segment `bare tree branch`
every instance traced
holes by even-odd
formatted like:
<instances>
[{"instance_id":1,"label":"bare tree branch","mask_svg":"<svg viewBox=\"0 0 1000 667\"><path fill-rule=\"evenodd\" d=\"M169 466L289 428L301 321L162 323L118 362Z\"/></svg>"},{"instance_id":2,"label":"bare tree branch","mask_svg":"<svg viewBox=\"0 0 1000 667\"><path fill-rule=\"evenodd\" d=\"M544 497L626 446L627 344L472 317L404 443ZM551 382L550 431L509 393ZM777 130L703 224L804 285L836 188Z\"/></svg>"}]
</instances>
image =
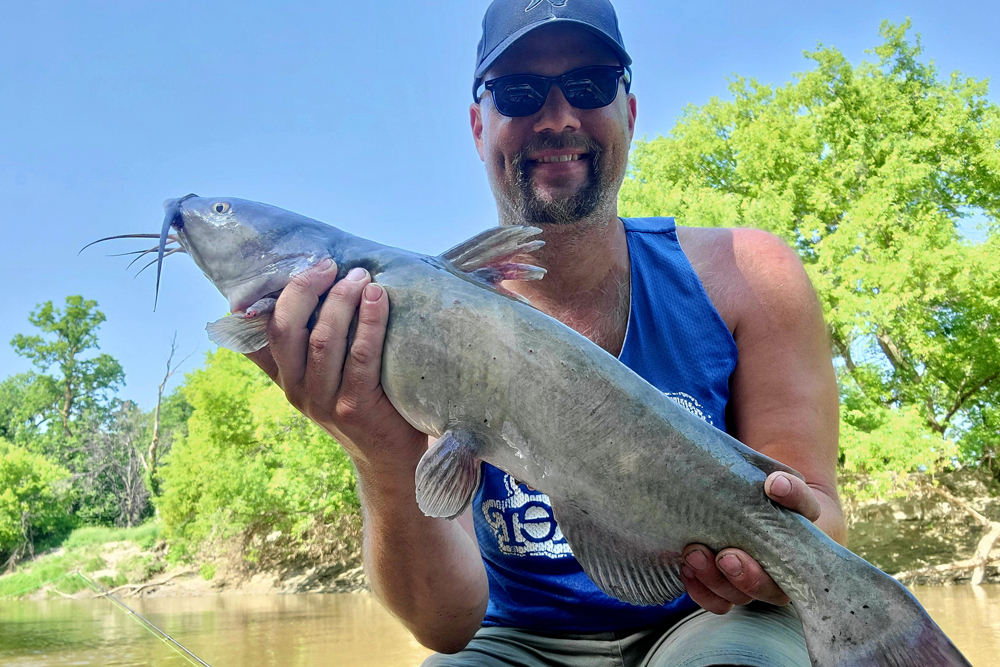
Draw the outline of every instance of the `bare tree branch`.
<instances>
[{"instance_id":1,"label":"bare tree branch","mask_svg":"<svg viewBox=\"0 0 1000 667\"><path fill-rule=\"evenodd\" d=\"M167 384L170 379L179 369L195 352L190 353L174 366L173 362L177 349L176 339L177 335L176 330L173 336L167 361L165 374L158 388L157 404L154 412L152 436L146 457L142 461L144 467L147 472L151 472L155 470L159 453L160 441L160 418L163 395Z\"/></svg>"},{"instance_id":2,"label":"bare tree branch","mask_svg":"<svg viewBox=\"0 0 1000 667\"><path fill-rule=\"evenodd\" d=\"M959 392L952 406L941 421L943 424L947 424L951 419L963 406L970 398L993 382L1000 378L1000 369L980 382L974 383L972 387L965 392L961 392L962 387L965 387L967 377L959 388Z\"/></svg>"},{"instance_id":3,"label":"bare tree branch","mask_svg":"<svg viewBox=\"0 0 1000 667\"><path fill-rule=\"evenodd\" d=\"M943 569L933 571L938 572L947 572L949 568L958 569L973 569L971 585L980 585L985 577L985 572L994 545L1000 538L1000 522L993 521L976 510L966 501L955 496L943 487L928 485L929 490L942 497L951 504L963 510L987 529L985 533L978 542L977 547L972 558L945 566L936 566ZM897 575L898 579L903 575Z\"/></svg>"}]
</instances>

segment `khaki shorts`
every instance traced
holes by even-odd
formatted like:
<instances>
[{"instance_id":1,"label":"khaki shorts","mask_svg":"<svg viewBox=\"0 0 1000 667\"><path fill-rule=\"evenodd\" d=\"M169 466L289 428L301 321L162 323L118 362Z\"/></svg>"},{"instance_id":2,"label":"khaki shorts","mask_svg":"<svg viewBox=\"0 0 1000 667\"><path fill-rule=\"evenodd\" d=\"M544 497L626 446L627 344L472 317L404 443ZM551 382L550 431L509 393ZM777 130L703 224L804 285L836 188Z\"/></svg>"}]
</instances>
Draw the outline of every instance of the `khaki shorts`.
<instances>
[{"instance_id":1,"label":"khaki shorts","mask_svg":"<svg viewBox=\"0 0 1000 667\"><path fill-rule=\"evenodd\" d=\"M423 667L701 667L725 665L756 667L811 667L800 623L792 607L775 607L761 603L736 608L722 617L700 609L671 626L629 631L588 634L547 634L511 628L482 627L465 649L454 655L434 654L423 663Z\"/></svg>"}]
</instances>

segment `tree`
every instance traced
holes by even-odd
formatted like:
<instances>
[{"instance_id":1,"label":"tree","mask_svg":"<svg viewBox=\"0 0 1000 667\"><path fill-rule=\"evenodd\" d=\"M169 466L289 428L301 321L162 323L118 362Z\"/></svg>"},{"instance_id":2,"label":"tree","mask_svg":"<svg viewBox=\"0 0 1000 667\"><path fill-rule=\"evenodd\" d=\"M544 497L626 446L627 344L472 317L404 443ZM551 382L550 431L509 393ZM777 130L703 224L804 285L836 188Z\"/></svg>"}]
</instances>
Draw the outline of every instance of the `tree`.
<instances>
[{"instance_id":1,"label":"tree","mask_svg":"<svg viewBox=\"0 0 1000 667\"><path fill-rule=\"evenodd\" d=\"M47 428L53 413L52 408L57 402L59 393L56 381L50 376L29 372L11 376L0 382L0 437L12 443L25 446L36 440Z\"/></svg>"},{"instance_id":2,"label":"tree","mask_svg":"<svg viewBox=\"0 0 1000 667\"><path fill-rule=\"evenodd\" d=\"M69 502L69 471L53 464L40 455L0 440L0 558L11 564L27 553L32 555L36 539L65 530L71 523L68 512Z\"/></svg>"},{"instance_id":3,"label":"tree","mask_svg":"<svg viewBox=\"0 0 1000 667\"><path fill-rule=\"evenodd\" d=\"M67 296L63 310L54 307L51 301L42 304L28 316L31 324L50 336L17 334L11 343L16 353L31 360L40 374L44 375L56 366L60 375L52 380L53 386L58 393L58 402L53 406L59 417L63 437L72 438L74 422L91 411L105 407L114 393L124 383L124 372L118 361L106 353L86 358L87 352L99 350L97 331L106 318L97 308L97 301L84 300L82 296Z\"/></svg>"},{"instance_id":4,"label":"tree","mask_svg":"<svg viewBox=\"0 0 1000 667\"><path fill-rule=\"evenodd\" d=\"M172 339L164 376L158 387L157 400L152 419L152 432L148 449L142 462L147 474L147 483L152 493L158 493L159 484L157 470L160 456L164 453L164 444L169 445L169 435L166 443L162 442L164 434L161 430L161 426L165 426L165 430L172 430L177 415L171 413L171 410L176 410L178 406L176 399L165 406L164 401L164 394L167 383L179 370L182 365L190 358L190 354L176 363L174 359L177 350L176 331ZM186 423L187 414L183 419Z\"/></svg>"},{"instance_id":5,"label":"tree","mask_svg":"<svg viewBox=\"0 0 1000 667\"><path fill-rule=\"evenodd\" d=\"M841 387L843 445L840 456L845 471L874 475L879 484L863 489L870 494L888 493L903 472L941 469L961 453L965 461L996 460L997 400L1000 396L1000 206L1000 113L987 99L987 83L957 75L941 80L933 66L920 61L920 41L907 42L908 21L901 25L883 24L875 61L853 66L834 48L822 47L806 56L816 66L778 89L742 77L731 81L729 102L715 98L702 107L688 107L669 135L638 143L620 198L624 215L674 215L680 224L699 226L755 226L774 232L799 251L824 306ZM986 242L973 243L963 239L958 226L973 213L988 221Z\"/></svg>"},{"instance_id":6,"label":"tree","mask_svg":"<svg viewBox=\"0 0 1000 667\"><path fill-rule=\"evenodd\" d=\"M146 480L145 451L150 433L150 415L146 414L132 401L116 400L107 420L100 424L91 424L88 431L81 436L84 456L79 477L86 501L77 508L77 516L85 522L133 527L152 514L150 495Z\"/></svg>"},{"instance_id":7,"label":"tree","mask_svg":"<svg viewBox=\"0 0 1000 667\"><path fill-rule=\"evenodd\" d=\"M207 355L205 366L187 374L180 390L193 410L187 424L187 434L178 434L161 470L163 493L156 501L168 535L196 549L204 540L283 533L301 537L321 524L337 522L342 516L356 515L359 508L354 475L347 455L335 440L289 405L280 389L243 356L222 349Z\"/></svg>"}]
</instances>

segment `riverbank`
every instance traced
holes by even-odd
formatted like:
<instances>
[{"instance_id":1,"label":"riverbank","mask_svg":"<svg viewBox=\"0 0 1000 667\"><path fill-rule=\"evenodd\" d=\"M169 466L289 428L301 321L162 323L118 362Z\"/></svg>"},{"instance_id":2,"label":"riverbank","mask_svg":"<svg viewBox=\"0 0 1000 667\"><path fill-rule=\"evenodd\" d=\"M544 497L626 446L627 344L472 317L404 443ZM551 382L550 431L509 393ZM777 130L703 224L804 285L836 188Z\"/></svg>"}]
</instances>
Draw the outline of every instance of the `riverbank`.
<instances>
[{"instance_id":1,"label":"riverbank","mask_svg":"<svg viewBox=\"0 0 1000 667\"><path fill-rule=\"evenodd\" d=\"M232 594L258 595L306 593L347 593L368 590L359 557L331 564L299 562L261 571L248 568L241 558L224 555L177 562L170 558L169 544L160 537L160 523L150 523L135 528L117 529L90 527L75 529L59 546L20 564L14 572L0 576L0 599L13 598L36 600L55 598L88 598L96 595L82 578L74 575L78 572L119 596L163 597Z\"/></svg>"},{"instance_id":2,"label":"riverbank","mask_svg":"<svg viewBox=\"0 0 1000 667\"><path fill-rule=\"evenodd\" d=\"M117 594L126 597L204 596L226 594L249 595L360 592L368 589L356 544L360 544L355 524L346 522L315 530L307 544L293 542L278 532L204 549L196 556L179 556L161 536L161 525L154 522L130 529L78 528L58 547L19 565L16 571L0 577L0 598L42 599L63 597L86 598L94 594L80 578L66 575L77 570ZM888 502L856 502L845 497L845 512L848 517L851 549L890 574L911 573L901 579L909 585L944 585L969 583L975 569L968 564L989 531L989 524L1000 521L1000 492L989 477L965 471L938 478L933 485L922 479L909 496ZM983 583L1000 583L1000 540L995 541L987 555ZM351 532L351 540L339 539L339 533Z\"/></svg>"}]
</instances>

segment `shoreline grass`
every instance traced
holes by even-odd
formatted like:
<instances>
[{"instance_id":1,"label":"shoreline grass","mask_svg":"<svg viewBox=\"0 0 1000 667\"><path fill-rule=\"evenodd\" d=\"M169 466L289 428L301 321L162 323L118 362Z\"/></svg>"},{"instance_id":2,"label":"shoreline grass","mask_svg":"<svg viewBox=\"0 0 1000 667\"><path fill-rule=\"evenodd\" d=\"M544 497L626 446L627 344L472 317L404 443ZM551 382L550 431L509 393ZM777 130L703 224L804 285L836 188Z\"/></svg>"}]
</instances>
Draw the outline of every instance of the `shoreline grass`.
<instances>
[{"instance_id":1,"label":"shoreline grass","mask_svg":"<svg viewBox=\"0 0 1000 667\"><path fill-rule=\"evenodd\" d=\"M100 555L107 543L130 542L145 550L151 549L159 538L162 527L160 522L149 522L133 528L114 528L87 526L75 529L60 543L52 546L60 551L39 555L33 560L21 564L15 572L0 576L0 600L17 598L29 594L50 583L56 591L69 595L76 593L86 586L81 578L65 576L77 569L87 574L104 568L105 564ZM116 579L105 582L114 586L124 582Z\"/></svg>"}]
</instances>

